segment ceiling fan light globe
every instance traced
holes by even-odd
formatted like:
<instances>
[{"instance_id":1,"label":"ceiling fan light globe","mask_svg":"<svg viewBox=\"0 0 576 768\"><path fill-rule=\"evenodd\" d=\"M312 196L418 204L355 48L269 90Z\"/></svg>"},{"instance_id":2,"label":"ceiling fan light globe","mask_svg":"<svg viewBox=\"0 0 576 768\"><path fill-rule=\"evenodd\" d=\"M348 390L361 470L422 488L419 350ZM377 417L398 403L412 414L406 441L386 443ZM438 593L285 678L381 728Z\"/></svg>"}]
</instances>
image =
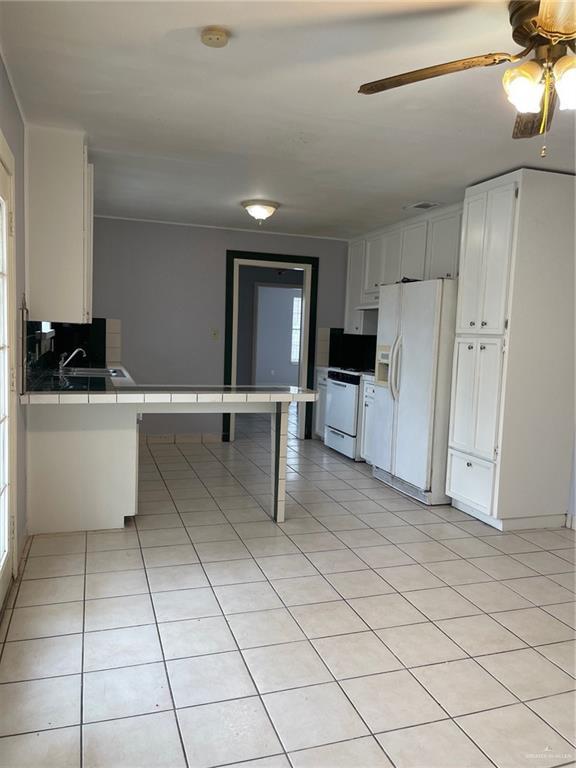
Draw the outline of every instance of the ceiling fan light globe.
<instances>
[{"instance_id":1,"label":"ceiling fan light globe","mask_svg":"<svg viewBox=\"0 0 576 768\"><path fill-rule=\"evenodd\" d=\"M555 88L559 99L559 106L560 110L572 110L576 109L576 56L564 56L557 61L554 67Z\"/></svg>"},{"instance_id":2,"label":"ceiling fan light globe","mask_svg":"<svg viewBox=\"0 0 576 768\"><path fill-rule=\"evenodd\" d=\"M519 113L540 113L542 98L544 93L545 85L542 79L544 69L537 61L529 61L517 67L507 70L503 77L503 86L509 102L514 106Z\"/></svg>"}]
</instances>

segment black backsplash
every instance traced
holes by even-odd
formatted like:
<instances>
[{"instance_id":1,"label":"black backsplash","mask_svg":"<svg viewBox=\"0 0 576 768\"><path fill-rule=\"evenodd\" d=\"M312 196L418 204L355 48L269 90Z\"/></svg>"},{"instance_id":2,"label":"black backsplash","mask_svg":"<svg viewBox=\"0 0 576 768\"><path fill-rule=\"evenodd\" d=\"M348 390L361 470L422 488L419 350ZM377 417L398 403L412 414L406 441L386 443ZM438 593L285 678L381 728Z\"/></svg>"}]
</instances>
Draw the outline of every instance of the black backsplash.
<instances>
[{"instance_id":1,"label":"black backsplash","mask_svg":"<svg viewBox=\"0 0 576 768\"><path fill-rule=\"evenodd\" d=\"M330 333L329 366L343 368L352 368L361 371L369 371L374 370L376 350L376 335L365 335L345 334L343 329L331 328Z\"/></svg>"},{"instance_id":2,"label":"black backsplash","mask_svg":"<svg viewBox=\"0 0 576 768\"><path fill-rule=\"evenodd\" d=\"M27 368L29 381L46 371L57 370L60 357L63 353L71 354L78 346L86 351L86 359L79 355L75 361L75 365L85 367L106 367L106 319L93 319L91 324L50 323L50 329L54 335L48 340L42 337L42 322L27 321L26 336Z\"/></svg>"}]
</instances>

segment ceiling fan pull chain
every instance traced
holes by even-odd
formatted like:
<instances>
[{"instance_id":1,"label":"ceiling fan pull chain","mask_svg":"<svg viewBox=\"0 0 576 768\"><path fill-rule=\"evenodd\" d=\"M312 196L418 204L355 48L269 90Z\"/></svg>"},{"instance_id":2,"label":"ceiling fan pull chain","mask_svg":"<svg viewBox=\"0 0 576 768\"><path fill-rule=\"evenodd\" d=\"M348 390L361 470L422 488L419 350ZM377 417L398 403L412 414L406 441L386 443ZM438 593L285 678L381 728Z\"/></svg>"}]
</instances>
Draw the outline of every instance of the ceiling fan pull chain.
<instances>
[{"instance_id":1,"label":"ceiling fan pull chain","mask_svg":"<svg viewBox=\"0 0 576 768\"><path fill-rule=\"evenodd\" d=\"M552 79L550 66L550 62L546 61L544 77L545 79L544 98L542 114L542 119L539 134L547 134L548 130L548 123L550 100L550 89L552 85ZM541 148L540 155L541 158L547 158L547 147L545 143Z\"/></svg>"}]
</instances>

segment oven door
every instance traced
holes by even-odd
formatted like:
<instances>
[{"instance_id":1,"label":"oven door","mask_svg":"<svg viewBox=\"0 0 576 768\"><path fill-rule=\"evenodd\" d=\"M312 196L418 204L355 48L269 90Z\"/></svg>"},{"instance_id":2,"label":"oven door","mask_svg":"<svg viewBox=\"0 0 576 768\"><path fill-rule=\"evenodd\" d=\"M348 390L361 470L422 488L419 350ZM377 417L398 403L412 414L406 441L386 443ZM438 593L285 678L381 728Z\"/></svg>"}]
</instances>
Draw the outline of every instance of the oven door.
<instances>
[{"instance_id":1,"label":"oven door","mask_svg":"<svg viewBox=\"0 0 576 768\"><path fill-rule=\"evenodd\" d=\"M326 426L351 436L355 437L357 433L358 407L358 399L359 385L335 380L329 378L327 385L326 418Z\"/></svg>"}]
</instances>

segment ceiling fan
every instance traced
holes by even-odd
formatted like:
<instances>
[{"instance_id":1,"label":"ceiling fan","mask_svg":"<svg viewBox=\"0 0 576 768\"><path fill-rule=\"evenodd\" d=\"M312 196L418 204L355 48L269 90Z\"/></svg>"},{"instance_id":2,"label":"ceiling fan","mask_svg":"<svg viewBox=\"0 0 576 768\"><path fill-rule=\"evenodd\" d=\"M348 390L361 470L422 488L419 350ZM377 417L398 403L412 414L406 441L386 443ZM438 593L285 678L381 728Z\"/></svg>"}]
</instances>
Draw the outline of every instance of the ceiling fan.
<instances>
[{"instance_id":1,"label":"ceiling fan","mask_svg":"<svg viewBox=\"0 0 576 768\"><path fill-rule=\"evenodd\" d=\"M509 101L515 106L518 113L513 132L513 138L528 138L544 133L549 129L557 101L560 109L576 109L576 56L572 55L576 50L576 0L511 0L508 5L513 40L524 48L518 54L490 53L428 67L363 84L359 89L360 93L369 95L440 76L469 69L519 61L532 54L530 59L516 67L506 70L503 79L503 85Z\"/></svg>"}]
</instances>

